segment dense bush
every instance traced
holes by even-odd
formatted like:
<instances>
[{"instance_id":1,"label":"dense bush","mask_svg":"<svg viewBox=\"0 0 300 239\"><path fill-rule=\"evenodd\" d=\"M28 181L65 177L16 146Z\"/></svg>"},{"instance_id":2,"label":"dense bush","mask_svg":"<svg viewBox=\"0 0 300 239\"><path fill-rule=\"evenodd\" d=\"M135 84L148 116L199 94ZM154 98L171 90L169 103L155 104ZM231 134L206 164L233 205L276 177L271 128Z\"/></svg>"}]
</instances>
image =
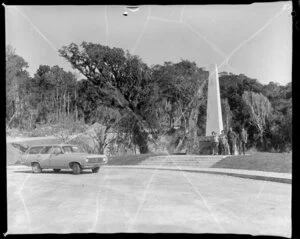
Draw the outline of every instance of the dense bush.
<instances>
[{"instance_id":1,"label":"dense bush","mask_svg":"<svg viewBox=\"0 0 300 239\"><path fill-rule=\"evenodd\" d=\"M70 136L86 131L86 124L98 123L113 129L119 136L108 146L113 152L116 144L126 153L126 151L145 153L149 152L149 142L169 133L176 128L183 128L188 139L184 141L185 146L189 143L196 144L196 137L205 135L207 86L208 72L197 66L195 62L183 60L177 63L167 62L161 65L155 65L150 67L137 56L129 53L120 48L111 48L103 45L83 42L80 46L73 43L60 49L60 55L72 64L72 66L87 78L79 81L77 76L57 66L40 65L32 78L27 71L28 65L23 58L17 55L11 47L6 48L6 86L7 90L6 113L7 134L13 135L24 134L27 130L27 136L42 136L55 135L63 141L68 141ZM292 88L290 83L284 86L271 82L265 85L242 74L238 75L222 72L219 77L222 106L223 123L226 130L231 127L238 132L243 126L247 129L249 136L248 148L255 147L261 150L266 150L279 152L290 151L292 143ZM169 143L171 148L180 148L180 137L174 136ZM98 150L103 151L102 142L98 141ZM266 107L262 107L260 102L264 102ZM17 131L10 130L17 128Z\"/></svg>"}]
</instances>

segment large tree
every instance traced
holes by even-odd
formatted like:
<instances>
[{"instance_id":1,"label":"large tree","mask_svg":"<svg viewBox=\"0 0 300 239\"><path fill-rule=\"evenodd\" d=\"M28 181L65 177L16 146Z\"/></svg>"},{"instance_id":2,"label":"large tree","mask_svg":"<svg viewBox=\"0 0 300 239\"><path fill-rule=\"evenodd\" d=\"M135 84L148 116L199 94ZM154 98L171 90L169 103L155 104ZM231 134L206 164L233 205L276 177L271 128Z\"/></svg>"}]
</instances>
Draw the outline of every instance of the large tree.
<instances>
[{"instance_id":1,"label":"large tree","mask_svg":"<svg viewBox=\"0 0 300 239\"><path fill-rule=\"evenodd\" d=\"M239 130L240 127L245 125L249 121L248 116L249 118L248 110L245 105L242 99L242 96L245 91L251 91L257 93L261 93L264 86L256 80L248 77L242 74L238 75L230 74L224 74L219 78L220 82L220 88L221 98L223 99L227 98L229 106L231 110L232 114L232 118L231 125L235 130Z\"/></svg>"},{"instance_id":2,"label":"large tree","mask_svg":"<svg viewBox=\"0 0 300 239\"><path fill-rule=\"evenodd\" d=\"M61 56L68 60L72 66L85 76L97 89L103 96L101 103L108 107L118 109L122 116L131 118L135 125L130 133L133 135L137 135L141 136L139 141L136 142L140 148L140 153L145 153L148 151L147 144L148 133L152 133L156 125L156 115L152 105L155 100L153 96L154 83L151 79L151 70L138 56L134 56L127 52L126 53L120 48L111 48L98 44L84 42L79 46L73 43L68 46L65 46L59 51Z\"/></svg>"},{"instance_id":3,"label":"large tree","mask_svg":"<svg viewBox=\"0 0 300 239\"><path fill-rule=\"evenodd\" d=\"M198 68L195 62L191 62L187 60L182 60L178 63L165 62L164 65L157 65L153 67L153 76L159 86L159 90L160 100L157 108L160 116L161 126L164 126L161 132L167 132L174 135L175 138L173 139L175 151L180 151L185 149L190 150L189 145L193 145L198 139L198 135L205 132L205 124L203 124L203 120L206 116L206 97L208 73L200 68ZM179 130L178 134L175 132L177 127Z\"/></svg>"},{"instance_id":4,"label":"large tree","mask_svg":"<svg viewBox=\"0 0 300 239\"><path fill-rule=\"evenodd\" d=\"M159 92L160 98L159 104L161 116L167 115L168 122L160 122L164 125L166 125L166 131L173 127L179 126L189 129L189 121L192 110L198 107L196 102L200 97L204 96L203 92L199 89L202 89L207 78L207 72L197 67L196 63L186 60L182 60L178 63L165 62L164 65L157 65L153 67L153 77L159 86ZM197 124L198 114L194 112L196 117L195 124ZM162 121L165 117L161 117Z\"/></svg>"},{"instance_id":5,"label":"large tree","mask_svg":"<svg viewBox=\"0 0 300 239\"><path fill-rule=\"evenodd\" d=\"M28 68L28 63L20 56L16 54L12 46L8 45L6 48L6 119L9 126L13 125L18 126L22 126L24 115L23 115L27 108L27 102L26 98L28 94L29 84L30 79L29 74L26 69ZM15 124L11 123L15 121Z\"/></svg>"},{"instance_id":6,"label":"large tree","mask_svg":"<svg viewBox=\"0 0 300 239\"><path fill-rule=\"evenodd\" d=\"M57 66L51 67L47 65L40 65L35 74L33 78L32 97L32 105L38 110L38 114L36 119L36 123L53 123L62 121L68 117L72 116L71 112L74 112L75 106L76 82L76 78L73 73L64 71L63 69Z\"/></svg>"},{"instance_id":7,"label":"large tree","mask_svg":"<svg viewBox=\"0 0 300 239\"><path fill-rule=\"evenodd\" d=\"M242 97L244 102L247 106L248 107L250 116L249 123L256 127L258 132L258 138L263 147L264 139L264 134L267 122L272 112L272 108L271 104L267 98L263 95L260 93L256 93L249 91L245 91Z\"/></svg>"},{"instance_id":8,"label":"large tree","mask_svg":"<svg viewBox=\"0 0 300 239\"><path fill-rule=\"evenodd\" d=\"M225 99L221 99L222 115L224 129L227 133L232 124L232 112L229 105L228 100L226 97Z\"/></svg>"}]
</instances>

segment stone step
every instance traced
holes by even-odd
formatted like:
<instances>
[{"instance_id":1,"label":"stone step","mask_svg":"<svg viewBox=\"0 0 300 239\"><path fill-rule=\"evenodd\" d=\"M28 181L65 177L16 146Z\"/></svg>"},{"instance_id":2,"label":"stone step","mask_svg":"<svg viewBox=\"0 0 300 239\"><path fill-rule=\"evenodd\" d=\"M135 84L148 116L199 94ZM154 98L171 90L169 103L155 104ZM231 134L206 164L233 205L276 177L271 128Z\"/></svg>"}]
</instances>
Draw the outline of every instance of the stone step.
<instances>
[{"instance_id":1,"label":"stone step","mask_svg":"<svg viewBox=\"0 0 300 239\"><path fill-rule=\"evenodd\" d=\"M215 159L207 159L203 160L193 159L150 159L152 160L147 159L142 162L144 162L148 161L149 162L164 162L162 161L167 162L214 162L219 161L221 160Z\"/></svg>"},{"instance_id":2,"label":"stone step","mask_svg":"<svg viewBox=\"0 0 300 239\"><path fill-rule=\"evenodd\" d=\"M196 160L200 161L205 160L220 160L224 158L224 156L154 156L156 157L151 157L146 160L162 160L164 159L169 160Z\"/></svg>"},{"instance_id":3,"label":"stone step","mask_svg":"<svg viewBox=\"0 0 300 239\"><path fill-rule=\"evenodd\" d=\"M166 161L159 161L161 162L157 161L158 162L143 161L145 162L141 162L140 165L150 164L154 165L155 163L155 165L162 164L178 164L182 165L189 164L196 164L200 165L213 164L217 163L219 161L215 161L199 162L192 162L188 161L186 162Z\"/></svg>"},{"instance_id":4,"label":"stone step","mask_svg":"<svg viewBox=\"0 0 300 239\"><path fill-rule=\"evenodd\" d=\"M166 160L168 161L164 160L145 160L141 162L153 162L157 163L164 162L176 162L181 163L192 162L199 163L214 162L218 162L221 160Z\"/></svg>"},{"instance_id":5,"label":"stone step","mask_svg":"<svg viewBox=\"0 0 300 239\"><path fill-rule=\"evenodd\" d=\"M197 159L147 159L143 161L158 161L156 162L165 161L173 161L180 162L195 161L199 162L214 161L220 161L220 159L201 159L203 160L199 159L201 160Z\"/></svg>"},{"instance_id":6,"label":"stone step","mask_svg":"<svg viewBox=\"0 0 300 239\"><path fill-rule=\"evenodd\" d=\"M174 165L187 166L191 165L195 166L193 165L200 166L204 166L202 167L206 166L210 166L216 164L214 163L199 164L191 163L184 163L186 164L181 163L183 164L171 163L156 164L152 164L149 163L145 164L138 164L141 165Z\"/></svg>"},{"instance_id":7,"label":"stone step","mask_svg":"<svg viewBox=\"0 0 300 239\"><path fill-rule=\"evenodd\" d=\"M159 161L161 162L157 161L158 162L154 161L156 162L145 161L147 162L142 162L139 164L163 164L161 163L167 164L165 163L172 164L207 164L216 163L219 161L215 161L199 162L191 162L193 161L180 162L172 161L174 162L168 161L170 162L163 162Z\"/></svg>"},{"instance_id":8,"label":"stone step","mask_svg":"<svg viewBox=\"0 0 300 239\"><path fill-rule=\"evenodd\" d=\"M181 160L183 159L178 160L168 159L169 160L162 159L158 159L148 160L148 159L141 162L160 162L164 161L169 162L216 162L221 160L210 159L208 160L197 160L193 159Z\"/></svg>"},{"instance_id":9,"label":"stone step","mask_svg":"<svg viewBox=\"0 0 300 239\"><path fill-rule=\"evenodd\" d=\"M205 168L210 168L215 164L207 165L200 165L186 164L182 165L174 164L167 165L169 164L161 164L163 165L157 164L149 164L145 165L141 165L139 166L151 167L149 166L158 167L190 167Z\"/></svg>"},{"instance_id":10,"label":"stone step","mask_svg":"<svg viewBox=\"0 0 300 239\"><path fill-rule=\"evenodd\" d=\"M154 155L149 157L154 157L152 158L156 157L156 158L160 157L164 157L183 158L187 157L196 158L211 157L209 158L219 157L223 157L227 155Z\"/></svg>"},{"instance_id":11,"label":"stone step","mask_svg":"<svg viewBox=\"0 0 300 239\"><path fill-rule=\"evenodd\" d=\"M166 156L154 156L145 160L145 161L140 162L139 165L152 166L188 166L195 167L208 168L212 166L226 156L222 156L224 155L218 156L206 155L202 156L196 155L170 155Z\"/></svg>"},{"instance_id":12,"label":"stone step","mask_svg":"<svg viewBox=\"0 0 300 239\"><path fill-rule=\"evenodd\" d=\"M143 163L163 163L161 162L170 163L206 163L219 162L219 160L202 161L188 161L190 160L184 161L180 161L172 160L174 161L169 160L171 161L167 161L159 160L161 161L156 160L150 161L145 160L145 161L140 162Z\"/></svg>"},{"instance_id":13,"label":"stone step","mask_svg":"<svg viewBox=\"0 0 300 239\"><path fill-rule=\"evenodd\" d=\"M175 164L142 164L144 165L139 165L141 166L160 167L187 167L203 168L211 168L214 164L203 165L195 164L185 164L181 165Z\"/></svg>"}]
</instances>

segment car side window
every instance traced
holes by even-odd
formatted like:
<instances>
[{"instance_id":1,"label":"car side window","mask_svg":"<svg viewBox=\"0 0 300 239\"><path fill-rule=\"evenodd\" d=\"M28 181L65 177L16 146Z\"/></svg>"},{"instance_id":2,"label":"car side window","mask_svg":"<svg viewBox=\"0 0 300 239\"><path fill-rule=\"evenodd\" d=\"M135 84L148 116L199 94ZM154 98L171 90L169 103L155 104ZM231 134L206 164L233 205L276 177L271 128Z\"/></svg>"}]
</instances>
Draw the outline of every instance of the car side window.
<instances>
[{"instance_id":1,"label":"car side window","mask_svg":"<svg viewBox=\"0 0 300 239\"><path fill-rule=\"evenodd\" d=\"M45 146L40 153L41 154L49 154L49 152L52 147L53 146Z\"/></svg>"},{"instance_id":2,"label":"car side window","mask_svg":"<svg viewBox=\"0 0 300 239\"><path fill-rule=\"evenodd\" d=\"M64 146L63 148L65 153L72 153L72 148L69 146Z\"/></svg>"},{"instance_id":3,"label":"car side window","mask_svg":"<svg viewBox=\"0 0 300 239\"><path fill-rule=\"evenodd\" d=\"M62 154L62 152L61 148L57 146L53 146L48 152L50 154Z\"/></svg>"},{"instance_id":4,"label":"car side window","mask_svg":"<svg viewBox=\"0 0 300 239\"><path fill-rule=\"evenodd\" d=\"M27 153L30 154L39 154L40 152L44 147L42 146L37 146L39 147L34 147L30 148L29 152Z\"/></svg>"}]
</instances>

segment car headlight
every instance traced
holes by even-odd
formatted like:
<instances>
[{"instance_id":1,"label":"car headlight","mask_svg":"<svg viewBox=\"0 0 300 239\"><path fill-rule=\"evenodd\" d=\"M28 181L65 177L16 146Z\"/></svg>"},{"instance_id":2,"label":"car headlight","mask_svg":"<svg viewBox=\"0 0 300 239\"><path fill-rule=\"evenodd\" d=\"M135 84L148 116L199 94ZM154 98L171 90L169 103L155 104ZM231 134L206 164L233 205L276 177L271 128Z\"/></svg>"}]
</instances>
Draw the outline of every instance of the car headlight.
<instances>
[{"instance_id":1,"label":"car headlight","mask_svg":"<svg viewBox=\"0 0 300 239\"><path fill-rule=\"evenodd\" d=\"M90 159L86 158L85 162L88 162L89 160Z\"/></svg>"}]
</instances>

